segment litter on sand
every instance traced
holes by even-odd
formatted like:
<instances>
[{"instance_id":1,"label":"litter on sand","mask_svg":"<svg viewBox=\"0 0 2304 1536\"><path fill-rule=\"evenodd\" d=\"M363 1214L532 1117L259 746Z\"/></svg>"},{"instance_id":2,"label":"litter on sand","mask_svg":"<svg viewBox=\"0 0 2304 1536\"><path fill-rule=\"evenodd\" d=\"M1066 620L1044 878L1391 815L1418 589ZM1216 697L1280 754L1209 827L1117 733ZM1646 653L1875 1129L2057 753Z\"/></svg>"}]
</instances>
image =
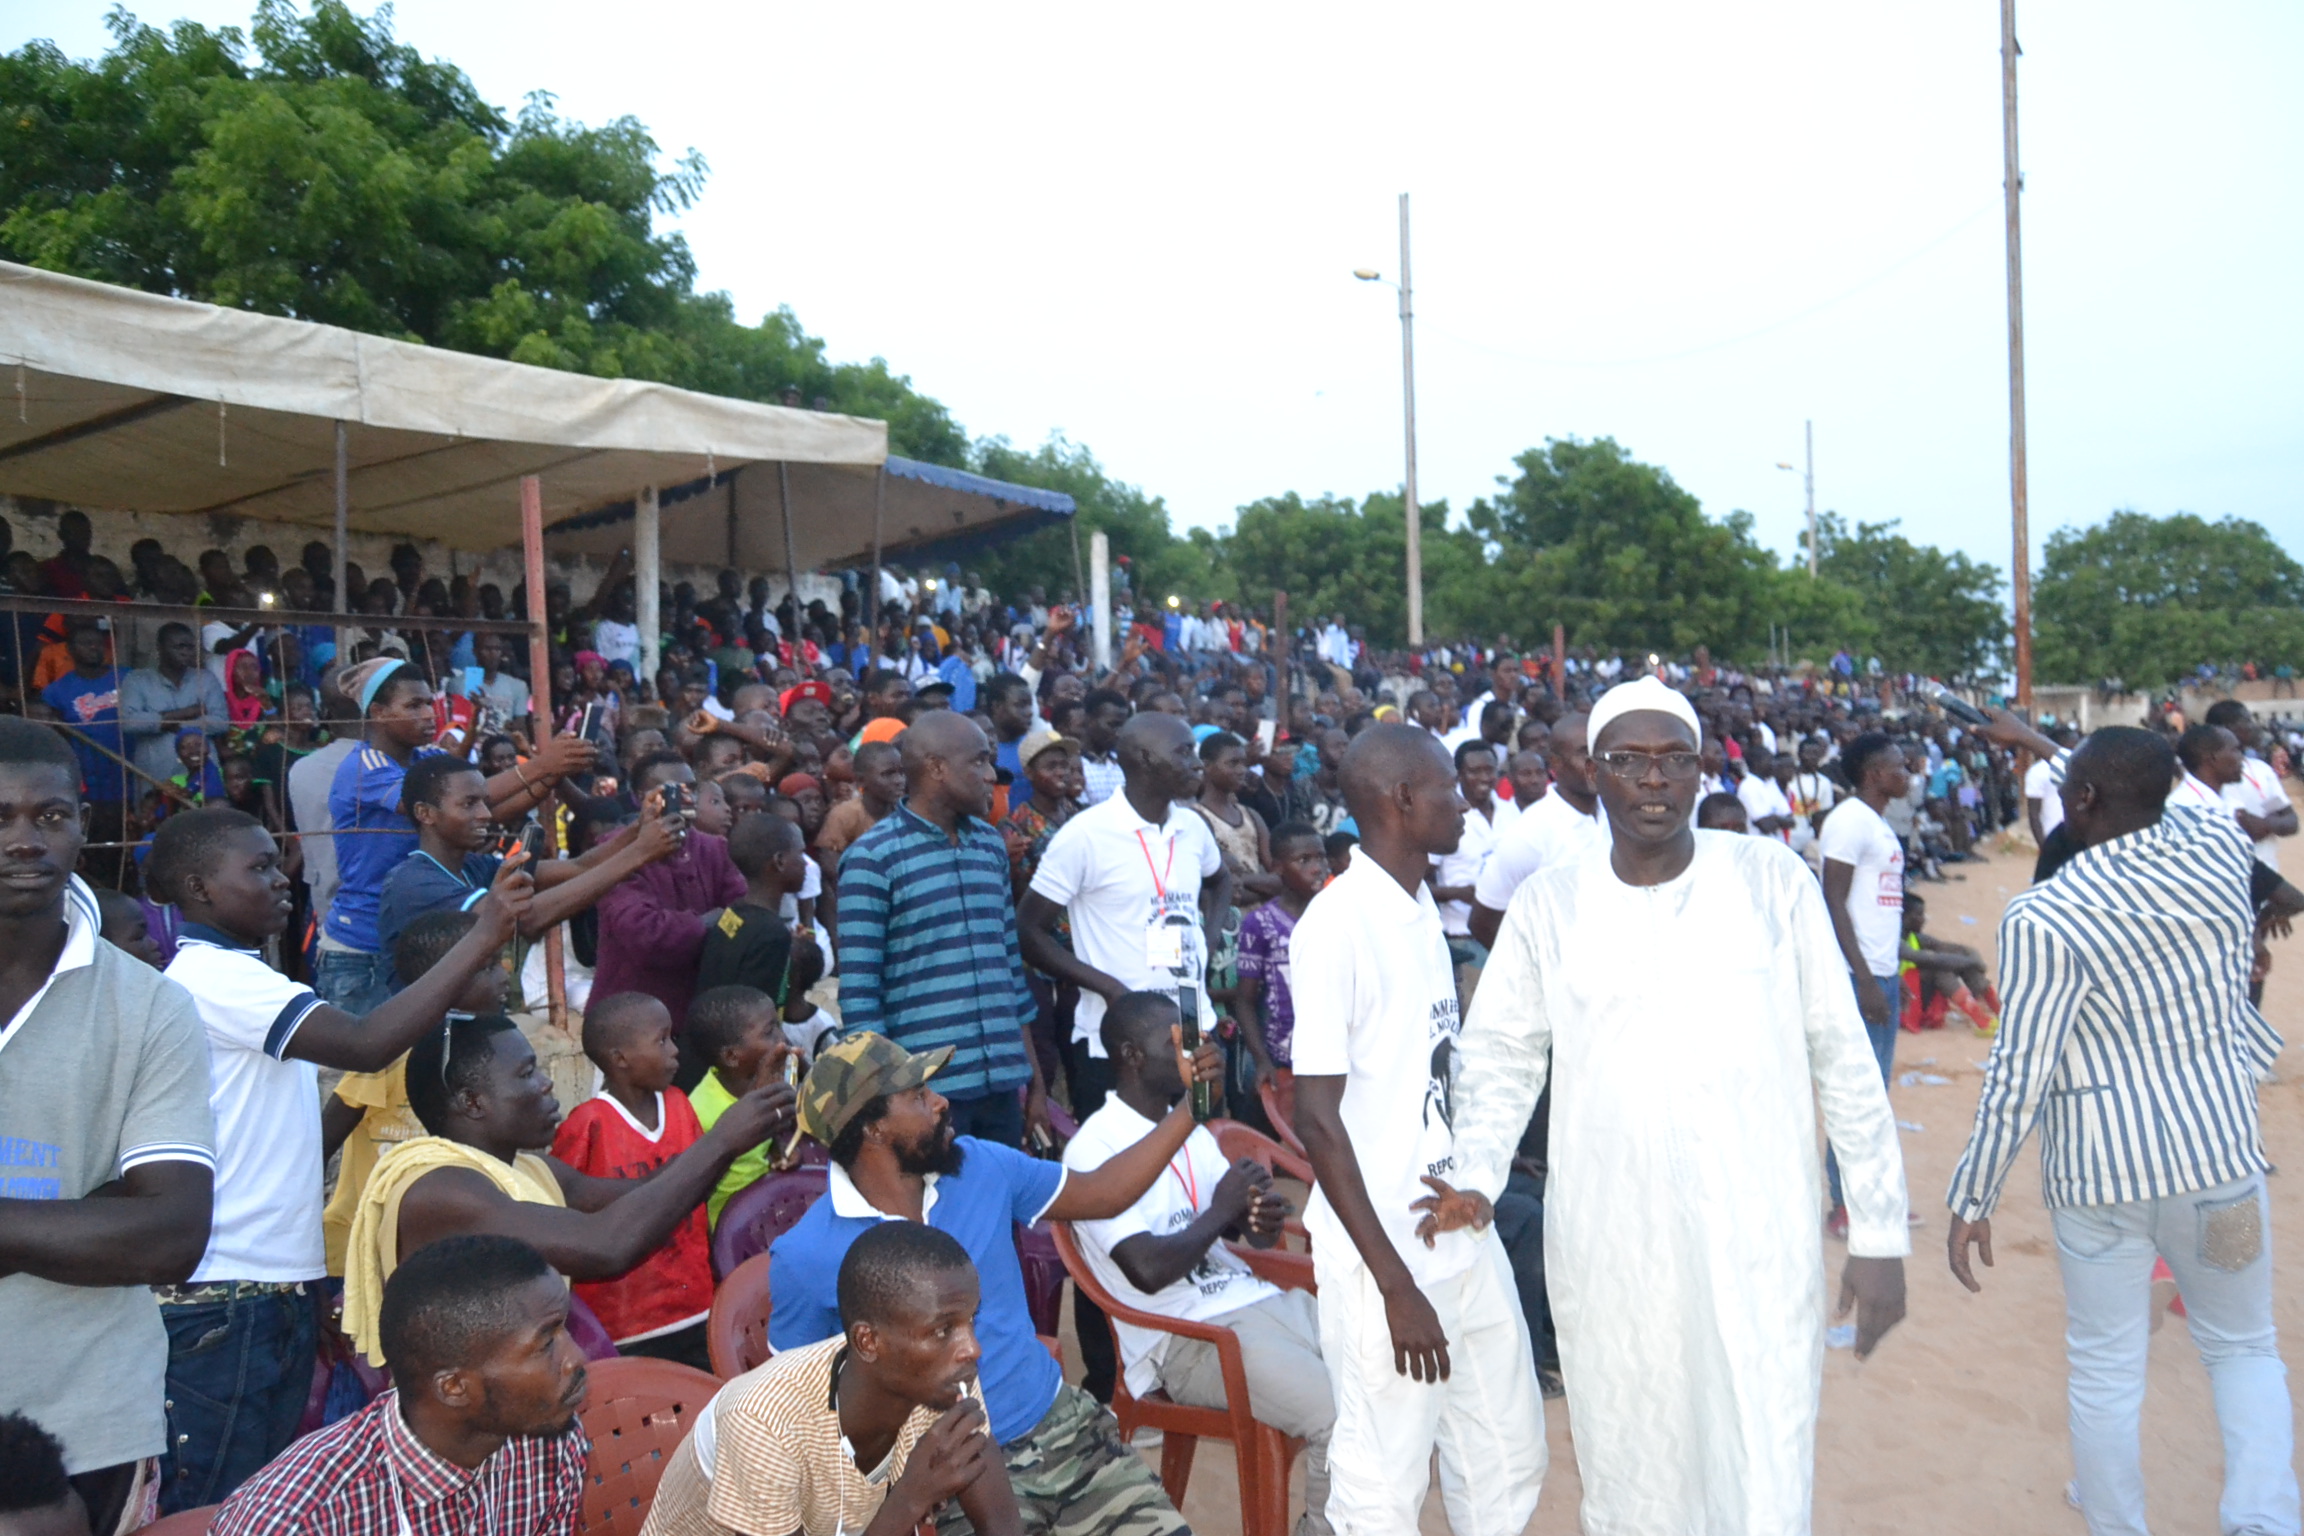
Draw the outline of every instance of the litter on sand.
<instances>
[{"instance_id":1,"label":"litter on sand","mask_svg":"<svg viewBox=\"0 0 2304 1536\"><path fill-rule=\"evenodd\" d=\"M1942 1086L1949 1085L1950 1079L1939 1074L1908 1071L1897 1077L1898 1085L1903 1087L1932 1086Z\"/></svg>"},{"instance_id":2,"label":"litter on sand","mask_svg":"<svg viewBox=\"0 0 2304 1536\"><path fill-rule=\"evenodd\" d=\"M1900 1131L1908 1133L1920 1133L1924 1131L1924 1126L1919 1122L1900 1120L1896 1122Z\"/></svg>"},{"instance_id":3,"label":"litter on sand","mask_svg":"<svg viewBox=\"0 0 2304 1536\"><path fill-rule=\"evenodd\" d=\"M1833 1326L1827 1329L1826 1340L1828 1347L1834 1349L1852 1349L1856 1341L1856 1327L1853 1323Z\"/></svg>"}]
</instances>

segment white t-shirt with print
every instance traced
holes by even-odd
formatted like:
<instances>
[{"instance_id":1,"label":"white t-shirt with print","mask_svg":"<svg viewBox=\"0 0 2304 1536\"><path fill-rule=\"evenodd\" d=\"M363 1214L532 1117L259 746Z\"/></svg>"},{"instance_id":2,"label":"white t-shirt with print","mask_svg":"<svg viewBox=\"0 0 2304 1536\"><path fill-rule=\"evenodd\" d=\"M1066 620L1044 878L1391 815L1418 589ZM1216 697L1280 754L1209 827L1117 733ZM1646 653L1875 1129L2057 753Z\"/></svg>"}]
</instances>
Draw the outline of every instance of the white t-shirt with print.
<instances>
[{"instance_id":1,"label":"white t-shirt with print","mask_svg":"<svg viewBox=\"0 0 2304 1536\"><path fill-rule=\"evenodd\" d=\"M1202 1029L1214 1029L1215 1016L1206 994L1206 941L1199 901L1202 884L1221 868L1221 853L1203 818L1181 805L1172 805L1163 825L1146 822L1122 792L1073 816L1052 836L1032 881L1031 890L1068 909L1074 955L1132 988L1173 992L1182 978L1201 986ZM1101 995L1083 989L1075 1013L1073 1037L1087 1042L1092 1057L1105 1056L1099 1033L1106 1005Z\"/></svg>"},{"instance_id":2,"label":"white t-shirt with print","mask_svg":"<svg viewBox=\"0 0 2304 1536\"><path fill-rule=\"evenodd\" d=\"M1372 1207L1409 1271L1420 1285L1452 1278L1474 1263L1476 1238L1466 1230L1442 1234L1429 1250L1414 1234L1421 1215L1410 1207L1433 1192L1420 1181L1426 1175L1453 1182L1458 1173L1452 1129L1456 1047L1461 1028L1454 971L1436 904L1426 885L1410 894L1372 858L1358 856L1311 901L1290 938L1290 958L1295 1017L1292 1067L1297 1076L1339 1076L1346 1079L1340 1110ZM1357 1251L1322 1189L1315 1189L1305 1220L1321 1260L1347 1262Z\"/></svg>"},{"instance_id":3,"label":"white t-shirt with print","mask_svg":"<svg viewBox=\"0 0 2304 1536\"><path fill-rule=\"evenodd\" d=\"M286 1059L284 1054L297 1028L323 1003L311 989L272 970L259 951L236 947L221 933L187 924L166 975L192 994L209 1042L211 1108L216 1128L216 1168L213 1212L207 1250L191 1281L307 1281L326 1275L326 1257L322 1233L323 1167L317 1068L310 1062Z\"/></svg>"},{"instance_id":4,"label":"white t-shirt with print","mask_svg":"<svg viewBox=\"0 0 2304 1536\"><path fill-rule=\"evenodd\" d=\"M1519 813L1508 800L1492 799L1490 814L1483 816L1477 809L1467 808L1459 846L1452 854L1432 856L1432 882L1435 887L1477 886L1478 880L1500 840L1517 819ZM1444 929L1451 937L1469 937L1470 902L1450 900L1438 904Z\"/></svg>"},{"instance_id":5,"label":"white t-shirt with print","mask_svg":"<svg viewBox=\"0 0 2304 1536\"><path fill-rule=\"evenodd\" d=\"M1145 1293L1131 1285L1110 1257L1111 1249L1139 1234L1166 1236L1190 1226L1208 1206L1230 1166L1211 1131L1197 1126L1156 1182L1133 1206L1115 1218L1073 1224L1090 1268L1117 1300L1138 1309L1186 1321L1207 1321L1256 1303L1275 1293L1276 1288L1256 1276L1220 1239L1212 1242L1205 1257L1192 1271L1156 1293ZM1103 1107L1083 1122L1063 1153L1066 1168L1087 1173L1151 1133L1155 1125L1115 1096L1108 1096ZM1115 1324L1129 1391L1140 1396L1157 1387L1157 1371L1173 1335L1124 1323Z\"/></svg>"},{"instance_id":6,"label":"white t-shirt with print","mask_svg":"<svg viewBox=\"0 0 2304 1536\"><path fill-rule=\"evenodd\" d=\"M1847 906L1860 952L1872 976L1894 976L1899 969L1904 891L1904 849L1901 841L1878 813L1860 798L1850 797L1827 816L1819 844L1823 860L1851 865L1854 871Z\"/></svg>"}]
</instances>

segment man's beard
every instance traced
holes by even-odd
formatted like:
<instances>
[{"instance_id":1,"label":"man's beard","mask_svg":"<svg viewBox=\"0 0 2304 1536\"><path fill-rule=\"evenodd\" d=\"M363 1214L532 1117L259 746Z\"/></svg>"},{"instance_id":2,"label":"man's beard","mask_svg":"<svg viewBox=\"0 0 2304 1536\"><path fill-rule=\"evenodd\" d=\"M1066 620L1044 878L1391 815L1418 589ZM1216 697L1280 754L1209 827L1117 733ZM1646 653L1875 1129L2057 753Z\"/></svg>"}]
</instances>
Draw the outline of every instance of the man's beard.
<instances>
[{"instance_id":1,"label":"man's beard","mask_svg":"<svg viewBox=\"0 0 2304 1536\"><path fill-rule=\"evenodd\" d=\"M961 1171L964 1154L951 1130L951 1115L948 1107L940 1115L935 1127L922 1142L898 1149L896 1155L899 1170L906 1175L921 1176L931 1175L954 1176Z\"/></svg>"}]
</instances>

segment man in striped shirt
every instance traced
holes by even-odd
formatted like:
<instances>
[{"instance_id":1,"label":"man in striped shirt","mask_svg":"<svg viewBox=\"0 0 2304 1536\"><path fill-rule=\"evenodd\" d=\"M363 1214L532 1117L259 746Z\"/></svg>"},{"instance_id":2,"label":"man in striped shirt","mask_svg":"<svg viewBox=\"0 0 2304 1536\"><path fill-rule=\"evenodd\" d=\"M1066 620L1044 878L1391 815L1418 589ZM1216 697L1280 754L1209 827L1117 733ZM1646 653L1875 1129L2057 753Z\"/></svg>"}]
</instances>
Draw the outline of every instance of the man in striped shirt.
<instances>
[{"instance_id":1,"label":"man in striped shirt","mask_svg":"<svg viewBox=\"0 0 2304 1536\"><path fill-rule=\"evenodd\" d=\"M2256 1084L2282 1043L2246 997L2252 952L2251 845L2228 815L2168 801L2177 759L2163 736L2130 727L2104 728L2068 755L2011 716L1998 711L1986 739L2056 758L2066 828L2079 851L2049 880L2011 901L1999 930L2004 1009L1969 1143L1951 1182L1948 1254L1953 1273L1973 1292L1970 1247L1991 1264L1991 1217L2020 1144L2036 1120L2042 1128L2043 1190L2053 1218L2067 1301L2070 1427L2080 1503L2093 1536L2146 1532L2138 1437L2149 1343L2150 1277L2156 1256L2172 1269L2213 1387L2226 1458L2220 1528L2231 1532L2297 1533L2300 1519L2290 1400L2273 1322L2266 1157L2259 1132Z\"/></svg>"},{"instance_id":2,"label":"man in striped shirt","mask_svg":"<svg viewBox=\"0 0 2304 1536\"><path fill-rule=\"evenodd\" d=\"M993 748L972 720L948 710L923 714L899 739L908 788L906 799L846 850L839 868L841 999L844 1033L881 1033L916 1054L951 1046L954 1054L939 1079L960 1134L1020 1147L1028 1125L1047 1131L1044 1085L1024 1038L1025 1023L1037 1014L1020 955L1005 839L986 819L995 780ZM1017 1089L1029 1090L1020 1109Z\"/></svg>"}]
</instances>

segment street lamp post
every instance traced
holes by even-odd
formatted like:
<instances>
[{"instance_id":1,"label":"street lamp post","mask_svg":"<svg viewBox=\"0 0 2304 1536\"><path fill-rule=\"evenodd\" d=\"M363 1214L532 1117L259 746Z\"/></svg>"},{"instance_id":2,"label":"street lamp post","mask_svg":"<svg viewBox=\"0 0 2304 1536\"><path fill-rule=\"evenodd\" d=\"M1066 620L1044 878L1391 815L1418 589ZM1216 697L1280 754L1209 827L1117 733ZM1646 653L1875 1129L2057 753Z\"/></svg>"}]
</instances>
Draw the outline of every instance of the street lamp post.
<instances>
[{"instance_id":1,"label":"street lamp post","mask_svg":"<svg viewBox=\"0 0 2304 1536\"><path fill-rule=\"evenodd\" d=\"M1423 608L1421 584L1420 514L1417 492L1409 196L1405 191L1399 197L1401 253L1400 280L1397 286L1402 333L1405 458L1404 495L1407 602L1407 640L1412 649L1423 644ZM1364 281L1382 281L1381 274L1371 269L1356 269L1355 276Z\"/></svg>"}]
</instances>

